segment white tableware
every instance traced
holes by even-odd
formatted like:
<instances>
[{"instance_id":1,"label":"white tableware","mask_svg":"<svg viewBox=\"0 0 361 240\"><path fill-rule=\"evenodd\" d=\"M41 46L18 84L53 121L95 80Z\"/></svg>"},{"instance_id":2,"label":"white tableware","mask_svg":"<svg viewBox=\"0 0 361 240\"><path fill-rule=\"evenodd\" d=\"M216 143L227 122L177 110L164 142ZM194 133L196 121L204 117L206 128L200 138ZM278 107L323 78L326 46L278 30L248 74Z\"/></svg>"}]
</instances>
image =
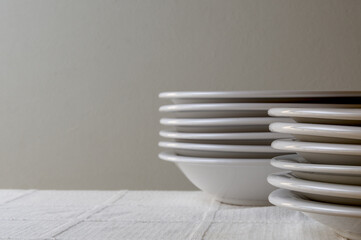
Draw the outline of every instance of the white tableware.
<instances>
[{"instance_id":1,"label":"white tableware","mask_svg":"<svg viewBox=\"0 0 361 240\"><path fill-rule=\"evenodd\" d=\"M270 158L287 153L286 151L278 150L266 145L232 145L210 144L189 143L171 142L159 142L159 146L163 148L171 149L176 153L180 155L194 157L203 157L226 158Z\"/></svg>"},{"instance_id":2,"label":"white tableware","mask_svg":"<svg viewBox=\"0 0 361 240\"><path fill-rule=\"evenodd\" d=\"M308 180L313 181L330 183L339 184L352 185L361 186L361 175L355 175L335 174L324 173L306 172L292 171L292 175L300 179Z\"/></svg>"},{"instance_id":3,"label":"white tableware","mask_svg":"<svg viewBox=\"0 0 361 240\"><path fill-rule=\"evenodd\" d=\"M167 126L175 127L177 131L183 132L202 133L228 132L268 132L270 123L277 121L293 122L293 120L288 118L257 117L248 117L246 118L205 118L197 119L163 118L160 121L161 124Z\"/></svg>"},{"instance_id":4,"label":"white tableware","mask_svg":"<svg viewBox=\"0 0 361 240\"><path fill-rule=\"evenodd\" d=\"M276 157L271 160L271 165L278 168L292 171L292 175L294 175L299 178L314 181L343 184L356 185L361 185L361 166L334 165L316 164L312 164L308 162L304 159L296 154L290 155L284 155Z\"/></svg>"},{"instance_id":5,"label":"white tableware","mask_svg":"<svg viewBox=\"0 0 361 240\"><path fill-rule=\"evenodd\" d=\"M238 133L240 132L230 133L188 133L173 131L169 131L163 130L158 134L165 138L173 139L178 142L199 143L222 144L255 145L270 145L272 141L277 139L284 138L291 138L292 136L287 134L267 132L244 132Z\"/></svg>"},{"instance_id":6,"label":"white tableware","mask_svg":"<svg viewBox=\"0 0 361 240\"><path fill-rule=\"evenodd\" d=\"M269 164L270 159L228 159L206 158L185 157L170 153L162 153L158 156L164 160L176 163L177 165L189 180L196 186L203 191L211 195L219 201L230 204L243 205L269 205L267 198L268 194L276 188L266 183L267 175L278 170Z\"/></svg>"},{"instance_id":7,"label":"white tableware","mask_svg":"<svg viewBox=\"0 0 361 240\"><path fill-rule=\"evenodd\" d=\"M347 109L341 108L325 109L323 108L319 109L315 108L278 108L270 109L268 112L270 116L285 117L291 117L296 121L302 123L336 124L347 125L361 125L361 110L359 106L358 109Z\"/></svg>"},{"instance_id":8,"label":"white tableware","mask_svg":"<svg viewBox=\"0 0 361 240\"><path fill-rule=\"evenodd\" d=\"M353 240L361 240L361 207L357 206L342 205L336 204L332 204L308 200L302 194L283 189L279 189L272 192L269 197L269 201L274 205L291 209L304 212L305 214L319 222L331 228L340 235L348 239Z\"/></svg>"},{"instance_id":9,"label":"white tableware","mask_svg":"<svg viewBox=\"0 0 361 240\"><path fill-rule=\"evenodd\" d=\"M346 102L353 103L358 101L361 96L361 92L357 91L227 91L209 92L203 91L201 92L164 92L159 94L159 98L170 99L175 103L189 103L232 102L337 102Z\"/></svg>"},{"instance_id":10,"label":"white tableware","mask_svg":"<svg viewBox=\"0 0 361 240\"><path fill-rule=\"evenodd\" d=\"M308 161L312 163L322 164L341 165L350 165L361 166L361 145L349 144L336 144L328 143L306 142L290 140L276 140L270 145L275 149L293 152L296 152L306 159Z\"/></svg>"},{"instance_id":11,"label":"white tableware","mask_svg":"<svg viewBox=\"0 0 361 240\"><path fill-rule=\"evenodd\" d=\"M325 104L303 103L210 103L208 104L183 104L165 105L160 107L158 111L165 113L173 113L176 117L193 118L213 118L220 117L218 118L237 117L268 117L268 110L272 108L339 108L361 108L361 104Z\"/></svg>"},{"instance_id":12,"label":"white tableware","mask_svg":"<svg viewBox=\"0 0 361 240\"><path fill-rule=\"evenodd\" d=\"M288 172L283 172L281 173L274 173L268 176L267 181L272 185L276 187L295 191L300 192L305 196L313 200L332 203L343 204L357 205L361 205L361 186L350 185L329 183L314 181L306 180L297 178Z\"/></svg>"},{"instance_id":13,"label":"white tableware","mask_svg":"<svg viewBox=\"0 0 361 240\"><path fill-rule=\"evenodd\" d=\"M284 155L278 156L272 159L271 162L272 165L278 168L295 171L313 172L324 173L344 174L353 175L361 175L361 166L338 165L316 164L310 163L303 158L295 154Z\"/></svg>"},{"instance_id":14,"label":"white tableware","mask_svg":"<svg viewBox=\"0 0 361 240\"><path fill-rule=\"evenodd\" d=\"M269 129L273 132L291 134L297 139L303 141L317 142L336 143L340 143L344 144L348 143L353 144L361 144L361 127L349 126L336 125L320 124L314 124L292 123L282 123L277 122L270 124Z\"/></svg>"}]
</instances>

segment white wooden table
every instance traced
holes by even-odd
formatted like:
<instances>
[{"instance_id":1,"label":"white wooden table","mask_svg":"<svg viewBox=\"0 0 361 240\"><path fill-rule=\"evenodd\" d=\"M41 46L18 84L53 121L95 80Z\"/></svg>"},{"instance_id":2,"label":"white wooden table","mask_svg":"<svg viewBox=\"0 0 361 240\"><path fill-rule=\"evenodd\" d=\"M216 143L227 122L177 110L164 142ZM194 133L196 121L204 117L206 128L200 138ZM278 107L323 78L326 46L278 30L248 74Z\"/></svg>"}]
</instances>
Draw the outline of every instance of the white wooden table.
<instances>
[{"instance_id":1,"label":"white wooden table","mask_svg":"<svg viewBox=\"0 0 361 240\"><path fill-rule=\"evenodd\" d=\"M12 190L0 190L0 239L16 239L21 240L36 239L103 240L107 239L146 240L184 240L188 239L197 240L205 239L210 240L232 240L236 239L249 240L266 240L270 239L281 240L328 240L341 239L329 229L310 219L301 213L276 207L243 207L221 204L200 192L158 191L60 191Z\"/></svg>"}]
</instances>

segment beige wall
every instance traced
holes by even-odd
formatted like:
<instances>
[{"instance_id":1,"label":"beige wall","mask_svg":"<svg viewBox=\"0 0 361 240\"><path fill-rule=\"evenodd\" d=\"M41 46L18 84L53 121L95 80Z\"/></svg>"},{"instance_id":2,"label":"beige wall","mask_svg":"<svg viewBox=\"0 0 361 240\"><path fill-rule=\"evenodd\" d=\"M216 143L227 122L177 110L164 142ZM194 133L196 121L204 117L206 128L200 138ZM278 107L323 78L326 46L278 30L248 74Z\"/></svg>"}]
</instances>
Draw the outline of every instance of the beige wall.
<instances>
[{"instance_id":1,"label":"beige wall","mask_svg":"<svg viewBox=\"0 0 361 240\"><path fill-rule=\"evenodd\" d=\"M0 188L113 189L194 189L174 165L157 160L158 122L159 116L157 109L162 102L157 99L158 92L169 90L250 90L275 89L361 90L361 1L355 0L182 0L60 0L35 0L31 1L2 0L0 6Z\"/></svg>"}]
</instances>

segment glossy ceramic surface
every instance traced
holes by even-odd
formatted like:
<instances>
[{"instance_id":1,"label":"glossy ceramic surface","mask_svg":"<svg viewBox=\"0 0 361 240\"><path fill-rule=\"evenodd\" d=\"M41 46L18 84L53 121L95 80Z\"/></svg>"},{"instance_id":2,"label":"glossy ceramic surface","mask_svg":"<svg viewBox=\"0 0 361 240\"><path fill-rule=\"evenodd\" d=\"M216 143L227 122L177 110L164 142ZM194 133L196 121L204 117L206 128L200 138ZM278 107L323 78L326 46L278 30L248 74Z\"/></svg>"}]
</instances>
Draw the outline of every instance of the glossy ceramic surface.
<instances>
[{"instance_id":1,"label":"glossy ceramic surface","mask_svg":"<svg viewBox=\"0 0 361 240\"><path fill-rule=\"evenodd\" d=\"M306 159L308 161L312 163L322 164L341 165L350 165L361 166L361 145L349 144L337 144L327 143L307 142L288 140L275 140L272 144L273 148L281 150L296 152Z\"/></svg>"},{"instance_id":2,"label":"glossy ceramic surface","mask_svg":"<svg viewBox=\"0 0 361 240\"><path fill-rule=\"evenodd\" d=\"M272 192L269 197L269 201L273 204L277 206L283 207L303 212L310 217L323 224L330 227L340 235L346 238L354 240L361 240L361 207L357 206L352 206L326 203L314 201L309 200L305 197L302 194L283 189L279 189Z\"/></svg>"},{"instance_id":3,"label":"glossy ceramic surface","mask_svg":"<svg viewBox=\"0 0 361 240\"><path fill-rule=\"evenodd\" d=\"M332 173L336 174L355 175L361 175L361 166L338 165L317 164L313 164L308 162L303 158L295 154L290 154L288 155L284 155L276 157L271 160L271 164L276 167L282 169L294 171L312 172L319 173Z\"/></svg>"},{"instance_id":4,"label":"glossy ceramic surface","mask_svg":"<svg viewBox=\"0 0 361 240\"><path fill-rule=\"evenodd\" d=\"M291 170L293 175L299 178L307 180L323 182L341 184L357 185L361 186L361 166L353 166L331 165L313 164L309 163L302 158L295 154L291 155L287 155L276 157L271 160L271 164L275 167L280 168L286 170Z\"/></svg>"},{"instance_id":5,"label":"glossy ceramic surface","mask_svg":"<svg viewBox=\"0 0 361 240\"><path fill-rule=\"evenodd\" d=\"M175 103L191 103L214 102L337 102L356 102L361 96L361 92L357 91L308 91L228 91L208 92L202 91L204 92L164 92L159 94L159 98L170 99Z\"/></svg>"},{"instance_id":6,"label":"glossy ceramic surface","mask_svg":"<svg viewBox=\"0 0 361 240\"><path fill-rule=\"evenodd\" d=\"M325 109L319 109L315 108L280 108L270 109L268 112L270 116L285 117L291 117L296 121L302 123L330 124L353 125L361 125L361 111L360 107L356 107L359 109L347 109L343 108Z\"/></svg>"},{"instance_id":7,"label":"glossy ceramic surface","mask_svg":"<svg viewBox=\"0 0 361 240\"><path fill-rule=\"evenodd\" d=\"M221 132L219 133L230 132L269 132L269 124L276 121L282 121L289 122L294 120L283 118L261 117L248 117L246 118L208 118L200 119L166 118L162 118L160 121L161 124L166 126L173 127L179 132L198 133L214 133Z\"/></svg>"},{"instance_id":8,"label":"glossy ceramic surface","mask_svg":"<svg viewBox=\"0 0 361 240\"><path fill-rule=\"evenodd\" d=\"M275 122L269 125L270 131L280 133L292 134L296 139L303 141L317 142L336 143L340 143L361 144L361 127L349 126L336 125L320 124L314 124L292 123L287 123Z\"/></svg>"},{"instance_id":9,"label":"glossy ceramic surface","mask_svg":"<svg viewBox=\"0 0 361 240\"><path fill-rule=\"evenodd\" d=\"M193 118L209 118L224 117L222 118L231 117L268 117L268 110L272 108L308 108L312 107L317 108L361 108L361 104L324 104L302 103L210 103L208 104L183 104L165 105L160 107L158 111L165 113L173 113L176 117Z\"/></svg>"},{"instance_id":10,"label":"glossy ceramic surface","mask_svg":"<svg viewBox=\"0 0 361 240\"><path fill-rule=\"evenodd\" d=\"M300 192L305 196L309 198L314 200L332 203L343 204L357 205L361 205L361 186L350 185L342 184L337 184L314 181L300 179L294 176L288 172L282 172L269 175L267 179L270 184L277 187L281 188L295 191Z\"/></svg>"},{"instance_id":11,"label":"glossy ceramic surface","mask_svg":"<svg viewBox=\"0 0 361 240\"><path fill-rule=\"evenodd\" d=\"M239 132L233 133L188 133L173 131L169 131L163 130L158 134L165 138L173 139L178 142L199 143L223 144L254 145L270 145L272 141L277 139L284 138L290 138L291 136L287 134L267 132L245 132L237 133Z\"/></svg>"},{"instance_id":12,"label":"glossy ceramic surface","mask_svg":"<svg viewBox=\"0 0 361 240\"><path fill-rule=\"evenodd\" d=\"M196 186L203 191L213 196L219 201L230 204L243 205L269 205L267 198L268 194L275 188L267 183L266 179L268 174L278 171L269 164L270 159L228 159L206 158L199 158L179 156L171 153L162 153L158 156L163 160L164 160L176 163L177 165L189 180ZM252 184L252 188L248 187Z\"/></svg>"},{"instance_id":13,"label":"glossy ceramic surface","mask_svg":"<svg viewBox=\"0 0 361 240\"><path fill-rule=\"evenodd\" d=\"M276 150L269 146L265 145L232 145L210 144L189 143L171 142L159 142L159 146L167 149L172 150L176 153L183 156L197 157L232 158L271 158L280 155L285 154L285 151Z\"/></svg>"}]
</instances>

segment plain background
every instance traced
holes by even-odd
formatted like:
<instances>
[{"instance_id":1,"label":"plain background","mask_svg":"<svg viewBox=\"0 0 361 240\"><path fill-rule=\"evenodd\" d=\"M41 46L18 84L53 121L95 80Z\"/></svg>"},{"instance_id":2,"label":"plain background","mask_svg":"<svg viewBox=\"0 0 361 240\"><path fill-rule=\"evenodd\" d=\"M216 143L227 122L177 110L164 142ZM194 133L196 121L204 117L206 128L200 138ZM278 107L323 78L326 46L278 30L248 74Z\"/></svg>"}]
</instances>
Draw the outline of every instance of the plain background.
<instances>
[{"instance_id":1,"label":"plain background","mask_svg":"<svg viewBox=\"0 0 361 240\"><path fill-rule=\"evenodd\" d=\"M156 156L160 150L157 146L160 115L157 107L170 102L157 100L158 93L163 91L196 90L361 90L361 1L357 0L128 0L35 0L31 1L2 0L0 6L0 188L100 189L161 189L188 190L194 188L174 165L160 161Z\"/></svg>"}]
</instances>

